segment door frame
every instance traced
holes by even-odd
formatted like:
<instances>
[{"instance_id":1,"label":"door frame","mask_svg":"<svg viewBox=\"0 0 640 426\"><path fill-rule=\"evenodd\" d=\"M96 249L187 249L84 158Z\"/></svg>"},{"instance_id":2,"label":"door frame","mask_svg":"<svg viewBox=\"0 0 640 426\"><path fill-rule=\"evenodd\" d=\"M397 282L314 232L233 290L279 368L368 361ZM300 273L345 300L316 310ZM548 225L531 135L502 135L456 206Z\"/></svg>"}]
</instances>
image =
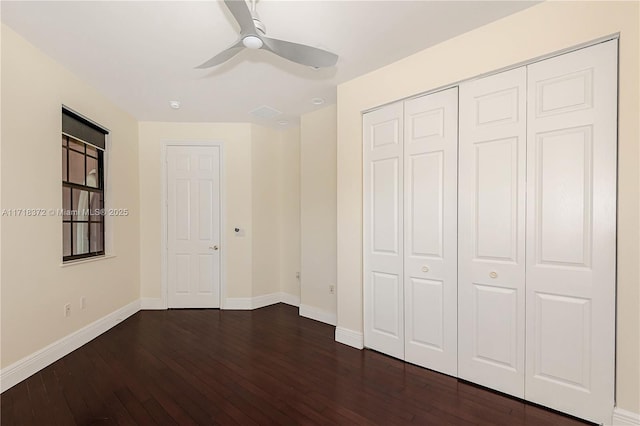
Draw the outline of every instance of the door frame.
<instances>
[{"instance_id":1,"label":"door frame","mask_svg":"<svg viewBox=\"0 0 640 426\"><path fill-rule=\"evenodd\" d=\"M226 222L225 205L226 195L225 191L224 148L224 142L221 140L161 140L161 195L160 200L161 222L161 243L160 247L161 253L161 309L168 309L168 192L168 176L167 149L169 146L186 147L218 147L220 151L219 167L220 177L220 198L219 202L220 210L220 286L219 290L220 310L225 309L227 292L226 289L226 234L225 230Z\"/></svg>"}]
</instances>

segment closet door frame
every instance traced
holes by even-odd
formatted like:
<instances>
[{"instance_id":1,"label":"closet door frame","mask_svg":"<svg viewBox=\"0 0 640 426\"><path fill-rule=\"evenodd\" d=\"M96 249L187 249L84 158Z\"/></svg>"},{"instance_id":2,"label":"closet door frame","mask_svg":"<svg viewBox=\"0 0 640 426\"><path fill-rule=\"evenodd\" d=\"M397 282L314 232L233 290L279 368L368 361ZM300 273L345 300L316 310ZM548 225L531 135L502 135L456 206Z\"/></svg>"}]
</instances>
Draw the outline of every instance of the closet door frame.
<instances>
[{"instance_id":1,"label":"closet door frame","mask_svg":"<svg viewBox=\"0 0 640 426\"><path fill-rule=\"evenodd\" d=\"M424 96L451 88L458 87L475 80L496 75L519 68L524 67L549 59L554 58L570 53L611 41L618 43L620 37L620 33L614 33L566 48L520 62L473 77L462 80L438 87L426 92L421 93L396 101L395 104L400 104L405 101ZM366 293L366 256L365 251L366 229L366 221L364 214L366 214L365 203L365 196L363 191L363 277L364 291ZM609 407L605 410L599 410L606 422L611 420L613 405L609 404L608 400ZM367 321L366 308L367 302L365 293L363 314L365 326L364 334L365 338L365 347L371 347L366 344L367 340ZM613 331L610 330L610 336L614 341L614 345L608 349L613 353L614 360L617 349L615 345L615 336L617 332L617 328L614 321ZM610 381L612 390L612 396L615 389L615 377L616 371L615 364L611 367L613 371L606 380ZM383 105L371 109L363 110L361 114L365 115L371 112L386 107ZM525 366L525 377L531 375L531 367L528 362ZM615 289L613 295L614 300L613 307L613 314L615 318L617 310L617 305L615 302L616 294ZM460 362L459 360L458 371L458 377L465 379L464 374L460 374ZM555 407L564 412L571 413L569 409ZM549 403L540 401L539 403L552 407ZM619 99L619 92L616 90L616 98ZM616 236L617 239L617 226L614 224ZM474 382L480 384L477 380L469 379ZM616 167L616 179L619 172ZM617 279L614 283L614 289L617 284ZM528 400L527 396L523 395L522 397ZM462 229L458 228L458 235ZM363 163L363 172L366 166ZM460 311L458 308L458 316L460 316ZM459 210L463 207L459 204ZM460 353L460 347L458 347L458 353ZM363 151L364 149L364 138L363 140ZM573 414L580 417L580 414ZM616 123L616 133L617 131L617 121ZM458 342L460 345L460 335ZM617 194L615 204L617 203ZM612 261L616 263L617 259ZM395 356L401 359L403 357Z\"/></svg>"}]
</instances>

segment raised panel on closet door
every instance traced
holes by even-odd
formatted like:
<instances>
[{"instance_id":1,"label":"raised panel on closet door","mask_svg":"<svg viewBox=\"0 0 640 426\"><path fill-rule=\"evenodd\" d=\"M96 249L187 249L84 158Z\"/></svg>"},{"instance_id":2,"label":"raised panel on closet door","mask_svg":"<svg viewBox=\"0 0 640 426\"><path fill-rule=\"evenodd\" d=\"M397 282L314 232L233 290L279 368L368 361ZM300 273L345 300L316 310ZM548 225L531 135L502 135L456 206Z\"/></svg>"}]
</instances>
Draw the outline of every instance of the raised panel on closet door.
<instances>
[{"instance_id":1,"label":"raised panel on closet door","mask_svg":"<svg viewBox=\"0 0 640 426\"><path fill-rule=\"evenodd\" d=\"M458 237L458 375L462 378L519 397L524 397L525 263L525 232L526 69L523 67L460 85L460 107Z\"/></svg>"},{"instance_id":2,"label":"raised panel on closet door","mask_svg":"<svg viewBox=\"0 0 640 426\"><path fill-rule=\"evenodd\" d=\"M399 102L368 113L363 116L363 208L364 314L364 342L365 346L402 359L404 358L403 267L403 105Z\"/></svg>"},{"instance_id":3,"label":"raised panel on closet door","mask_svg":"<svg viewBox=\"0 0 640 426\"><path fill-rule=\"evenodd\" d=\"M526 399L599 423L610 423L614 401L615 319L616 193L617 44L614 40L533 64L528 67L527 229L526 292L527 322L526 355Z\"/></svg>"},{"instance_id":4,"label":"raised panel on closet door","mask_svg":"<svg viewBox=\"0 0 640 426\"><path fill-rule=\"evenodd\" d=\"M457 375L457 183L458 91L456 87L405 102L404 130L404 225L405 229L404 248L405 334L405 360L438 371L452 375Z\"/></svg>"}]
</instances>

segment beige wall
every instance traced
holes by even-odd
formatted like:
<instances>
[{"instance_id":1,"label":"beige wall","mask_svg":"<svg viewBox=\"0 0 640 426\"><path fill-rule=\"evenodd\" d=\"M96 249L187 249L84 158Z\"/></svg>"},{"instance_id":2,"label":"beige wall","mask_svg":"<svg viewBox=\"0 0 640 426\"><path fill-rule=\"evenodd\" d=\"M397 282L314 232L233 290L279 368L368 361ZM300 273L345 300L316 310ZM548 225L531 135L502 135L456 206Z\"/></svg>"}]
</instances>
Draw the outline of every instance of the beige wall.
<instances>
[{"instance_id":1,"label":"beige wall","mask_svg":"<svg viewBox=\"0 0 640 426\"><path fill-rule=\"evenodd\" d=\"M280 291L280 247L281 223L280 219L282 194L282 187L280 179L281 163L281 139L278 131L260 126L252 125L252 197L253 219L253 249L252 253L253 263L253 296L268 294Z\"/></svg>"},{"instance_id":2,"label":"beige wall","mask_svg":"<svg viewBox=\"0 0 640 426\"><path fill-rule=\"evenodd\" d=\"M336 294L329 294L329 285L336 285L336 106L332 105L311 113L301 116L301 172L300 176L301 204L301 305L312 307L332 314L336 314Z\"/></svg>"},{"instance_id":3,"label":"beige wall","mask_svg":"<svg viewBox=\"0 0 640 426\"><path fill-rule=\"evenodd\" d=\"M282 132L281 155L280 180L282 189L280 207L281 233L280 260L281 264L280 271L281 291L291 295L299 301L300 295L300 281L295 275L301 271L300 240L300 127L295 127Z\"/></svg>"},{"instance_id":4,"label":"beige wall","mask_svg":"<svg viewBox=\"0 0 640 426\"><path fill-rule=\"evenodd\" d=\"M636 413L640 412L640 353L639 349L640 327L639 308L640 265L639 189L639 80L639 2L546 2L467 33L339 86L338 91L338 225L338 326L357 331L362 331L362 183L361 112L379 105L508 66L620 31L619 168L618 253L618 325L616 398L619 406Z\"/></svg>"},{"instance_id":5,"label":"beige wall","mask_svg":"<svg viewBox=\"0 0 640 426\"><path fill-rule=\"evenodd\" d=\"M140 204L141 217L140 238L141 298L161 298L161 141L223 141L224 198L223 202L226 224L222 248L225 252L226 298L246 298L283 291L280 278L282 274L281 241L287 240L287 253L291 252L290 245L296 245L295 238L282 233L281 212L295 219L299 215L295 210L295 203L283 206L283 173L294 174L299 166L297 160L284 165L282 145L286 140L289 146L297 144L296 137L285 138L286 134L259 126L241 123L192 123L140 122L139 127L140 140L139 144ZM244 230L244 236L238 236L234 231L235 226ZM287 268L296 267L287 262Z\"/></svg>"},{"instance_id":6,"label":"beige wall","mask_svg":"<svg viewBox=\"0 0 640 426\"><path fill-rule=\"evenodd\" d=\"M30 208L57 209L62 208L61 167L61 104L66 105L110 129L109 161L106 177L110 190L107 194L108 207L129 209L130 216L114 218L108 233L112 233L114 257L91 262L62 267L62 219L56 216L36 217L2 217L1 298L2 325L1 366L5 367L139 298L139 264L138 145L138 128L135 119L114 106L103 96L32 46L6 26L2 25L2 69L1 118L2 162L0 168L2 187L2 209ZM71 316L65 319L63 305L71 303ZM87 307L83 310L79 309L81 296L86 297Z\"/></svg>"}]
</instances>

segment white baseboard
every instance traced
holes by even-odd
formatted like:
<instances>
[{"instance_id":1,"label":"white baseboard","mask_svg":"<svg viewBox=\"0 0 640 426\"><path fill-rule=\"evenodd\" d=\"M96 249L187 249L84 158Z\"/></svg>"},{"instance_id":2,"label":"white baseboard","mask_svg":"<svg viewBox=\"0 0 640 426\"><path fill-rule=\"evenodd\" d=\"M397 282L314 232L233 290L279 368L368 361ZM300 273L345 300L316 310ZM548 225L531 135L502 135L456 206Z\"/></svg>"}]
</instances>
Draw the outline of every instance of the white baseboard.
<instances>
[{"instance_id":1,"label":"white baseboard","mask_svg":"<svg viewBox=\"0 0 640 426\"><path fill-rule=\"evenodd\" d=\"M341 327L336 327L335 336L335 341L353 347L357 349L364 349L364 344L363 333Z\"/></svg>"},{"instance_id":2,"label":"white baseboard","mask_svg":"<svg viewBox=\"0 0 640 426\"><path fill-rule=\"evenodd\" d=\"M252 298L252 305L251 309L256 309L275 304L280 303L281 299L279 291L278 293L274 293L256 296Z\"/></svg>"},{"instance_id":3,"label":"white baseboard","mask_svg":"<svg viewBox=\"0 0 640 426\"><path fill-rule=\"evenodd\" d=\"M300 306L300 297L295 295L283 292L280 292L280 302L293 306L298 307Z\"/></svg>"},{"instance_id":4,"label":"white baseboard","mask_svg":"<svg viewBox=\"0 0 640 426\"><path fill-rule=\"evenodd\" d=\"M299 306L299 297L288 293L280 292L267 294L248 298L227 298L224 303L222 309L229 310L252 310L279 303L285 303L294 306Z\"/></svg>"},{"instance_id":5,"label":"white baseboard","mask_svg":"<svg viewBox=\"0 0 640 426\"><path fill-rule=\"evenodd\" d=\"M226 298L223 304L222 303L221 309L226 310L252 310L252 298Z\"/></svg>"},{"instance_id":6,"label":"white baseboard","mask_svg":"<svg viewBox=\"0 0 640 426\"><path fill-rule=\"evenodd\" d=\"M227 298L222 305L220 309L227 310L252 310L278 303L283 303L298 307L300 303L300 297L284 292L279 292L258 296L251 298ZM165 301L161 298L141 298L140 302L142 310L164 310L168 308Z\"/></svg>"},{"instance_id":7,"label":"white baseboard","mask_svg":"<svg viewBox=\"0 0 640 426\"><path fill-rule=\"evenodd\" d=\"M640 426L640 414L614 407L613 415L613 419L612 426Z\"/></svg>"},{"instance_id":8,"label":"white baseboard","mask_svg":"<svg viewBox=\"0 0 640 426\"><path fill-rule=\"evenodd\" d=\"M299 309L299 315L308 318L325 323L331 325L335 326L337 322L336 317L336 313L331 312L327 311L314 307L308 305L300 304Z\"/></svg>"},{"instance_id":9,"label":"white baseboard","mask_svg":"<svg viewBox=\"0 0 640 426\"><path fill-rule=\"evenodd\" d=\"M279 303L282 301L280 296L284 293L277 292L253 297L251 298L227 298L224 303L222 309L227 310L251 310Z\"/></svg>"},{"instance_id":10,"label":"white baseboard","mask_svg":"<svg viewBox=\"0 0 640 426\"><path fill-rule=\"evenodd\" d=\"M167 306L165 302L162 298L140 298L140 304L141 310L166 310Z\"/></svg>"},{"instance_id":11,"label":"white baseboard","mask_svg":"<svg viewBox=\"0 0 640 426\"><path fill-rule=\"evenodd\" d=\"M25 357L18 361L0 370L0 392L3 392L85 344L112 328L122 321L140 310L140 300L135 300L127 305L66 336L38 351Z\"/></svg>"}]
</instances>

